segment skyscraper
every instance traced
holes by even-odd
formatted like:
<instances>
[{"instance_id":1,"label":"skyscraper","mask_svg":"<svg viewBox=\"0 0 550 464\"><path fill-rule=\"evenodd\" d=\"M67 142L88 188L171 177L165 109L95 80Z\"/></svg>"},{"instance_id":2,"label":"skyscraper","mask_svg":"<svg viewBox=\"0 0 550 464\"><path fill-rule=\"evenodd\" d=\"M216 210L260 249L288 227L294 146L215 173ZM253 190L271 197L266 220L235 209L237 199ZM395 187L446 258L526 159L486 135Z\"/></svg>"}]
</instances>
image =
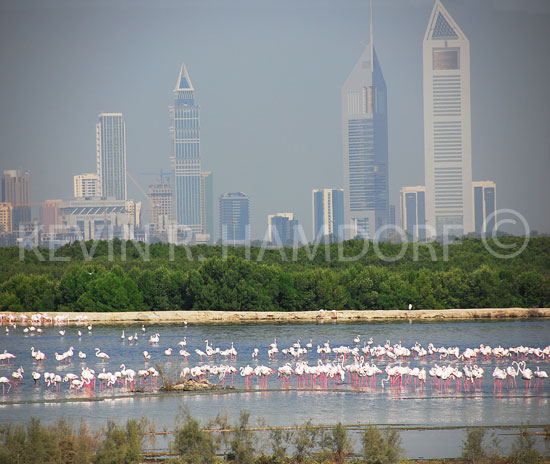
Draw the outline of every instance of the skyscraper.
<instances>
[{"instance_id":1,"label":"skyscraper","mask_svg":"<svg viewBox=\"0 0 550 464\"><path fill-rule=\"evenodd\" d=\"M193 233L200 234L204 233L203 215L201 209L202 204L201 197L201 167L200 144L200 108L195 99L195 91L184 63L182 64L174 91L174 105L170 107L172 152L171 161L173 174L172 178L174 190L174 204L175 212L174 217L178 224L189 227Z\"/></svg>"},{"instance_id":2,"label":"skyscraper","mask_svg":"<svg viewBox=\"0 0 550 464\"><path fill-rule=\"evenodd\" d=\"M469 41L439 0L436 0L426 31L423 46L424 135L425 147L426 216L427 225L435 230L436 235L444 234L459 235L473 231L472 194L471 120L470 109L470 70Z\"/></svg>"},{"instance_id":3,"label":"skyscraper","mask_svg":"<svg viewBox=\"0 0 550 464\"><path fill-rule=\"evenodd\" d=\"M214 240L214 228L213 193L213 175L211 171L201 171L201 205L202 217L201 221L203 225L203 233L210 235L210 240Z\"/></svg>"},{"instance_id":4,"label":"skyscraper","mask_svg":"<svg viewBox=\"0 0 550 464\"><path fill-rule=\"evenodd\" d=\"M77 198L102 196L99 188L99 178L98 174L94 173L89 173L87 174L80 174L74 176L74 197Z\"/></svg>"},{"instance_id":5,"label":"skyscraper","mask_svg":"<svg viewBox=\"0 0 550 464\"><path fill-rule=\"evenodd\" d=\"M298 229L299 221L294 218L294 213L280 213L268 215L268 233L269 241L277 245L284 245L291 242L293 243L299 241Z\"/></svg>"},{"instance_id":6,"label":"skyscraper","mask_svg":"<svg viewBox=\"0 0 550 464\"><path fill-rule=\"evenodd\" d=\"M118 200L127 200L126 167L125 124L120 113L101 113L96 128L97 173L99 178L99 188L102 196L107 197L113 197Z\"/></svg>"},{"instance_id":7,"label":"skyscraper","mask_svg":"<svg viewBox=\"0 0 550 464\"><path fill-rule=\"evenodd\" d=\"M12 225L13 223L13 207L10 203L4 202L0 202L0 233L11 233L13 229Z\"/></svg>"},{"instance_id":8,"label":"skyscraper","mask_svg":"<svg viewBox=\"0 0 550 464\"><path fill-rule=\"evenodd\" d=\"M62 202L62 200L47 200L42 203L41 212L41 223L43 227L43 231L46 233L54 233L59 232L55 229L61 224L62 217L59 211L59 206Z\"/></svg>"},{"instance_id":9,"label":"skyscraper","mask_svg":"<svg viewBox=\"0 0 550 464\"><path fill-rule=\"evenodd\" d=\"M165 232L170 224L172 223L173 215L173 190L172 186L161 178L160 183L154 185L150 185L148 189L148 196L150 201L151 215L150 220L155 232Z\"/></svg>"},{"instance_id":10,"label":"skyscraper","mask_svg":"<svg viewBox=\"0 0 550 464\"><path fill-rule=\"evenodd\" d=\"M313 239L314 243L318 239L325 239L338 241L343 239L344 211L344 189L314 189L312 192L313 232Z\"/></svg>"},{"instance_id":11,"label":"skyscraper","mask_svg":"<svg viewBox=\"0 0 550 464\"><path fill-rule=\"evenodd\" d=\"M472 183L473 195L473 205L475 232L480 234L485 233L491 234L495 226L496 220L496 184L492 181L475 181Z\"/></svg>"},{"instance_id":12,"label":"skyscraper","mask_svg":"<svg viewBox=\"0 0 550 464\"><path fill-rule=\"evenodd\" d=\"M416 186L412 187L403 187L400 191L400 201L401 225L403 229L415 238L422 240L426 238L425 196L426 189L425 186Z\"/></svg>"},{"instance_id":13,"label":"skyscraper","mask_svg":"<svg viewBox=\"0 0 550 464\"><path fill-rule=\"evenodd\" d=\"M373 43L372 34L372 10L371 12L371 33L370 44L366 47L346 81L342 89L342 119L344 170L344 216L346 228L345 235L351 237L373 238L377 229L387 224L389 211L388 168L387 89Z\"/></svg>"},{"instance_id":14,"label":"skyscraper","mask_svg":"<svg viewBox=\"0 0 550 464\"><path fill-rule=\"evenodd\" d=\"M241 192L226 192L219 197L219 236L222 242L230 244L241 244L250 239L250 218L249 197L245 194Z\"/></svg>"},{"instance_id":15,"label":"skyscraper","mask_svg":"<svg viewBox=\"0 0 550 464\"><path fill-rule=\"evenodd\" d=\"M13 230L18 230L21 223L30 222L31 220L30 176L30 171L14 170L4 170L2 180L2 190L1 201L12 204L12 224Z\"/></svg>"}]
</instances>

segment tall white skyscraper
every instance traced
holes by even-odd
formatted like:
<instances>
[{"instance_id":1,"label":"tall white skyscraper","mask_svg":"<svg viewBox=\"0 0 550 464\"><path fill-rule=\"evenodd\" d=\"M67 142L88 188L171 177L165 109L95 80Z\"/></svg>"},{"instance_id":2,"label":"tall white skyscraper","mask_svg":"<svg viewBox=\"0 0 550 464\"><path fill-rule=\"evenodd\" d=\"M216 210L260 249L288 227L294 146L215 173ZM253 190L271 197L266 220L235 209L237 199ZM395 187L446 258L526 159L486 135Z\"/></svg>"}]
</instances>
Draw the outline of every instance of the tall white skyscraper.
<instances>
[{"instance_id":1,"label":"tall white skyscraper","mask_svg":"<svg viewBox=\"0 0 550 464\"><path fill-rule=\"evenodd\" d=\"M377 229L387 224L389 212L388 168L387 92L385 82L373 44L371 23L371 39L342 88L342 115L344 174L344 218L346 227L345 238L359 237L372 239Z\"/></svg>"},{"instance_id":2,"label":"tall white skyscraper","mask_svg":"<svg viewBox=\"0 0 550 464\"><path fill-rule=\"evenodd\" d=\"M195 91L185 64L182 64L174 92L174 105L170 107L172 151L171 161L173 174L172 179L174 190L174 203L175 213L174 218L178 224L189 227L196 234L205 234L205 217L202 212L201 189L200 121L200 108L195 99Z\"/></svg>"},{"instance_id":3,"label":"tall white skyscraper","mask_svg":"<svg viewBox=\"0 0 550 464\"><path fill-rule=\"evenodd\" d=\"M473 232L472 195L471 115L470 106L470 68L469 41L439 0L436 0L428 25L423 43L423 78L426 203L426 219L428 227L433 227L437 235L445 233L453 235Z\"/></svg>"},{"instance_id":4,"label":"tall white skyscraper","mask_svg":"<svg viewBox=\"0 0 550 464\"><path fill-rule=\"evenodd\" d=\"M102 196L99 188L99 178L98 174L94 173L89 173L85 174L74 175L74 198L91 197Z\"/></svg>"},{"instance_id":5,"label":"tall white skyscraper","mask_svg":"<svg viewBox=\"0 0 550 464\"><path fill-rule=\"evenodd\" d=\"M96 128L97 173L99 178L99 188L102 196L107 197L113 197L118 200L127 200L126 166L125 124L120 113L101 113Z\"/></svg>"}]
</instances>

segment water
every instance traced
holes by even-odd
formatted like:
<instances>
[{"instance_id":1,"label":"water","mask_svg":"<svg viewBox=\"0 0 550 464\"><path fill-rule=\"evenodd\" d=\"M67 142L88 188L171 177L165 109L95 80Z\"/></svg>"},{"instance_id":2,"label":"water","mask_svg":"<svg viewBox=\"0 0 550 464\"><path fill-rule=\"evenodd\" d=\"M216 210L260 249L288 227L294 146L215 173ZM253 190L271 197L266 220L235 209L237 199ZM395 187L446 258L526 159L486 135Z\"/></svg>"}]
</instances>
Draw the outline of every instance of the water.
<instances>
[{"instance_id":1,"label":"water","mask_svg":"<svg viewBox=\"0 0 550 464\"><path fill-rule=\"evenodd\" d=\"M519 424L544 425L550 423L550 384L542 388L525 390L523 381L518 378L518 387L494 395L492 373L495 366L505 367L511 364L511 360L474 361L485 369L482 390L455 391L454 383L447 393L431 387L429 377L424 391L410 385L398 391L381 387L379 375L376 389L358 390L346 381L335 388L297 390L294 378L290 390L282 390L276 375L269 378L267 391L261 390L255 379L247 392L240 374L235 377L236 391L204 394L175 393L163 394L148 386L142 392L133 393L124 388L107 389L103 391L71 391L65 382L59 391L47 390L41 378L39 387L35 388L30 372L54 372L63 376L70 372L79 374L82 366L89 366L97 371L117 371L122 362L135 371L161 363L174 378L184 366L201 364L194 348L205 349L205 338L215 347L229 348L232 341L239 353L236 361L203 361L212 364L231 364L235 366L266 364L275 370L289 360L268 360L267 347L276 338L279 349L288 347L300 339L303 346L311 340L315 349L307 355L309 363L316 364L319 357L315 348L329 340L331 346L352 346L357 333L361 335L361 345L372 336L375 345L383 345L388 340L410 347L417 341L425 347L431 342L436 346L478 347L480 343L494 347L500 345L505 347L523 345L542 348L550 344L550 321L534 319L510 321L348 324L287 324L182 326L178 325L147 326L145 335L140 326L94 326L90 334L85 326L45 327L43 334L23 333L23 327L11 328L8 335L0 328L0 354L5 350L18 356L11 364L0 366L0 376L10 377L12 372L21 365L24 370L24 381L0 399L0 423L24 423L34 416L49 424L61 417L72 418L77 422L83 416L91 428L103 427L107 420L148 417L154 420L157 429L173 430L178 413L184 407L203 423L225 411L234 422L243 408L250 412L252 425L260 417L272 426L299 424L309 419L316 424L376 424L409 427L435 427L431 431L403 430L402 434L407 455L411 457L441 457L458 455L464 434L460 429L438 430L439 427L459 427L471 425L509 426L511 430L498 430L501 435L516 429ZM412 359L408 365L429 368L435 364L463 366L466 362L426 359ZM64 352L72 346L75 352L72 363L59 366L53 352ZM31 346L44 352L49 358L41 365L33 362L30 352ZM528 358L527 365L534 370L538 367L549 372L549 361ZM178 354L178 344L186 336L187 349L191 354L187 364ZM93 354L96 346L111 356L109 362L103 363ZM138 333L138 342L121 341L120 335L124 327L126 336ZM160 344L150 345L149 335L160 333ZM152 354L151 361L147 364L142 356L143 349ZM170 346L175 350L169 361L163 352ZM253 348L260 348L259 361L252 360ZM375 363L383 370L389 361L374 359ZM83 362L75 355L82 350L88 355ZM154 447L166 447L166 439L159 439ZM61 329L67 330L63 337L58 333Z\"/></svg>"}]
</instances>

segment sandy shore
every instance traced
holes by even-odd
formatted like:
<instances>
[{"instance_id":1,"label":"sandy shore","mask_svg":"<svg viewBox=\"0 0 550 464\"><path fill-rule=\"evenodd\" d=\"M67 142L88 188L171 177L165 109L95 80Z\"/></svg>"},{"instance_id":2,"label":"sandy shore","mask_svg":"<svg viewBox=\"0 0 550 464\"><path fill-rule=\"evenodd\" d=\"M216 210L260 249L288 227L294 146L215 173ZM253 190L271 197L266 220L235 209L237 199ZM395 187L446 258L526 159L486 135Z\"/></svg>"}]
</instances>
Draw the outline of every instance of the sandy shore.
<instances>
[{"instance_id":1,"label":"sandy shore","mask_svg":"<svg viewBox=\"0 0 550 464\"><path fill-rule=\"evenodd\" d=\"M396 320L456 320L542 317L550 317L550 308L529 309L525 308L488 308L484 309L415 310L410 311L404 310L345 310L333 312L308 311L286 312L258 311L153 311L131 312L88 313L66 312L53 312L47 313L49 317L63 316L73 323L77 318L87 317L86 322L96 324L170 323L207 324L259 323L277 322L281 323L320 322L350 322ZM23 313L30 318L36 312L6 312L4 316L14 315L18 322Z\"/></svg>"}]
</instances>

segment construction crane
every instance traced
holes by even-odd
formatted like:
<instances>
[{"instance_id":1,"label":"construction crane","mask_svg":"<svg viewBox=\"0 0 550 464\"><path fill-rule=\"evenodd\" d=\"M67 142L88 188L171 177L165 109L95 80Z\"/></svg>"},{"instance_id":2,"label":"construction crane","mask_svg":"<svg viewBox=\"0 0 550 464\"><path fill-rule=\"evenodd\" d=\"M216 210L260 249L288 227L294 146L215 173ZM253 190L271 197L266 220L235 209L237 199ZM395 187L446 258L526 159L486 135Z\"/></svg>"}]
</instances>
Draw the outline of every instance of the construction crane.
<instances>
[{"instance_id":1,"label":"construction crane","mask_svg":"<svg viewBox=\"0 0 550 464\"><path fill-rule=\"evenodd\" d=\"M140 175L148 175L148 176L152 175L154 176L159 175L160 183L164 183L164 178L167 177L169 178L170 177L172 173L169 171L163 171L161 168L160 172L153 173L153 172L140 173Z\"/></svg>"},{"instance_id":2,"label":"construction crane","mask_svg":"<svg viewBox=\"0 0 550 464\"><path fill-rule=\"evenodd\" d=\"M150 196L137 181L131 173L126 169L126 173L129 178L131 179L134 184L147 199L149 204L149 206L148 210L152 211L154 204L152 199Z\"/></svg>"}]
</instances>

